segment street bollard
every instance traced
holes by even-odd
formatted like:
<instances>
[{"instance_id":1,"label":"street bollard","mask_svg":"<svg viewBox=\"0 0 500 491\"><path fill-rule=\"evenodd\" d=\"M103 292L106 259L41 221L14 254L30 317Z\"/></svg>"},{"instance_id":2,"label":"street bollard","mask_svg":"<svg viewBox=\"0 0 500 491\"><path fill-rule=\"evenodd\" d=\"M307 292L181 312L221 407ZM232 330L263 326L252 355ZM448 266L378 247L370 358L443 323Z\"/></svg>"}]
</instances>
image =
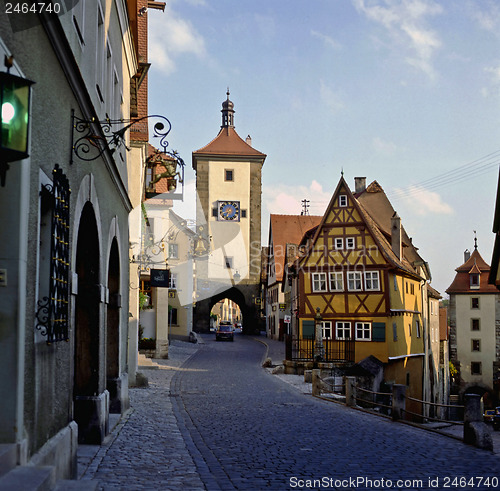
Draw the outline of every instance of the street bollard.
<instances>
[{"instance_id":1,"label":"street bollard","mask_svg":"<svg viewBox=\"0 0 500 491\"><path fill-rule=\"evenodd\" d=\"M493 450L493 443L490 429L483 419L483 401L481 396L476 394L464 394L464 442L486 450Z\"/></svg>"},{"instance_id":2,"label":"street bollard","mask_svg":"<svg viewBox=\"0 0 500 491\"><path fill-rule=\"evenodd\" d=\"M392 418L395 422L396 420L403 419L404 415L406 398L406 385L398 384L394 384L392 390Z\"/></svg>"},{"instance_id":3,"label":"street bollard","mask_svg":"<svg viewBox=\"0 0 500 491\"><path fill-rule=\"evenodd\" d=\"M356 377L350 376L346 376L345 379L345 388L346 402L346 406L351 406L351 407L356 405Z\"/></svg>"},{"instance_id":4,"label":"street bollard","mask_svg":"<svg viewBox=\"0 0 500 491\"><path fill-rule=\"evenodd\" d=\"M312 395L315 396L320 396L321 394L321 379L320 375L321 371L318 369L313 369L312 372Z\"/></svg>"}]
</instances>

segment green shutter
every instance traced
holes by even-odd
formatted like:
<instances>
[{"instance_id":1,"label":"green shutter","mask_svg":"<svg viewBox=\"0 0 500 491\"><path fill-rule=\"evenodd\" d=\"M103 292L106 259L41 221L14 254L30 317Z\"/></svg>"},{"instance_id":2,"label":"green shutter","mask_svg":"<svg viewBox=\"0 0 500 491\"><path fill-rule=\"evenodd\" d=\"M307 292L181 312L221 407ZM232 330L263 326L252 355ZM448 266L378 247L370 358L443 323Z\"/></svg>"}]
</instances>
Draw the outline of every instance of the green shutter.
<instances>
[{"instance_id":1,"label":"green shutter","mask_svg":"<svg viewBox=\"0 0 500 491\"><path fill-rule=\"evenodd\" d=\"M312 320L303 320L302 323L302 338L313 338L315 335L315 322Z\"/></svg>"},{"instance_id":2,"label":"green shutter","mask_svg":"<svg viewBox=\"0 0 500 491\"><path fill-rule=\"evenodd\" d=\"M374 322L372 325L372 341L381 342L385 342L386 338L385 333L385 329L386 325L387 324L383 323Z\"/></svg>"}]
</instances>

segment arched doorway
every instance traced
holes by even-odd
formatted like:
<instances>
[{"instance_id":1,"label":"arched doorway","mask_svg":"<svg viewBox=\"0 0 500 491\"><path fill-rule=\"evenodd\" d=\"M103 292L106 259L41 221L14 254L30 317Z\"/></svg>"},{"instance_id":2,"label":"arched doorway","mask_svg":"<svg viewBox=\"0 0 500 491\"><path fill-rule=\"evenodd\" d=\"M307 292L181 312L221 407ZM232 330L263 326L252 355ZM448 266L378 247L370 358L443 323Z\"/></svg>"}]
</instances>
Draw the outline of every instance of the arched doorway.
<instances>
[{"instance_id":1,"label":"arched doorway","mask_svg":"<svg viewBox=\"0 0 500 491\"><path fill-rule=\"evenodd\" d=\"M122 408L121 399L121 383L119 365L120 328L120 310L121 306L120 283L120 269L118 243L115 236L112 242L109 259L108 274L108 279L109 301L107 306L106 323L106 366L107 386L110 396L110 413L121 413Z\"/></svg>"},{"instance_id":2,"label":"arched doorway","mask_svg":"<svg viewBox=\"0 0 500 491\"><path fill-rule=\"evenodd\" d=\"M78 279L75 306L75 337L74 416L78 426L79 443L101 443L107 432L108 420L107 408L105 395L100 393L100 315L101 289L99 282L99 243L97 223L92 205L88 202L84 206L81 214L76 247L76 261L75 268Z\"/></svg>"},{"instance_id":3,"label":"arched doorway","mask_svg":"<svg viewBox=\"0 0 500 491\"><path fill-rule=\"evenodd\" d=\"M483 402L485 409L491 409L497 406L498 401L493 391L488 387L484 385L480 384L470 385L466 387L463 391L463 395L469 394L473 394L481 396L483 398Z\"/></svg>"},{"instance_id":4,"label":"arched doorway","mask_svg":"<svg viewBox=\"0 0 500 491\"><path fill-rule=\"evenodd\" d=\"M242 323L243 332L249 332L251 324L251 313L246 303L244 294L236 287L232 287L232 288L226 291L214 296L209 299L209 313L211 313L213 307L221 301L227 298L233 302L239 307L240 315Z\"/></svg>"}]
</instances>

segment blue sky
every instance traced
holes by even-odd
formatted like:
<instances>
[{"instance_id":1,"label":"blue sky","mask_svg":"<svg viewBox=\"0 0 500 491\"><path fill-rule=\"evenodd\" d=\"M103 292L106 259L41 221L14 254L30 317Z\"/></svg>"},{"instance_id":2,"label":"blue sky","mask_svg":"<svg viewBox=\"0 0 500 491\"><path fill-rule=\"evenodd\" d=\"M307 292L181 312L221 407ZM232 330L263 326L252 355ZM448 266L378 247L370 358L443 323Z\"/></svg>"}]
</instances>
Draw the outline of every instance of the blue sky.
<instances>
[{"instance_id":1,"label":"blue sky","mask_svg":"<svg viewBox=\"0 0 500 491\"><path fill-rule=\"evenodd\" d=\"M263 246L266 242L270 213L300 214L302 199L310 199L310 213L322 215L343 171L348 184L354 187L354 176L366 176L368 183L376 179L389 196L411 238L431 267L433 286L443 293L454 277L454 269L463 263L463 250L473 248L476 229L481 255L490 263L493 243L492 224L500 159L500 6L495 0L251 0L169 0L165 12L149 10L150 39L149 114L165 114L174 126L169 136L170 148L178 151L186 162L185 202L174 204L174 210L186 218L194 218L194 172L191 167L191 153L214 139L221 125L221 107L228 86L235 106L235 127L242 139L251 134L254 147L268 155L263 170Z\"/></svg>"}]
</instances>

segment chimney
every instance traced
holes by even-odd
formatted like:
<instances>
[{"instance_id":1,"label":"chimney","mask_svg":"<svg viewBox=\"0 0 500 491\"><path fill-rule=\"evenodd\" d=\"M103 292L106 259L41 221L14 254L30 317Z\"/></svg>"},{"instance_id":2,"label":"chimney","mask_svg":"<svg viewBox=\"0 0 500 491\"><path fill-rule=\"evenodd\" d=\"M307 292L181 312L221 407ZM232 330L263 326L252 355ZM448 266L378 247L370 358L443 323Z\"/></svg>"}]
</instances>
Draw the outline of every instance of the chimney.
<instances>
[{"instance_id":1,"label":"chimney","mask_svg":"<svg viewBox=\"0 0 500 491\"><path fill-rule=\"evenodd\" d=\"M355 182L355 193L360 193L366 190L366 177L356 177L354 178Z\"/></svg>"},{"instance_id":2,"label":"chimney","mask_svg":"<svg viewBox=\"0 0 500 491\"><path fill-rule=\"evenodd\" d=\"M401 224L401 220L396 211L391 219L391 243L392 249L398 258L398 259L402 259L402 237Z\"/></svg>"},{"instance_id":3,"label":"chimney","mask_svg":"<svg viewBox=\"0 0 500 491\"><path fill-rule=\"evenodd\" d=\"M469 250L467 248L464 252L464 263L468 261L470 258L471 254Z\"/></svg>"},{"instance_id":4,"label":"chimney","mask_svg":"<svg viewBox=\"0 0 500 491\"><path fill-rule=\"evenodd\" d=\"M252 139L250 135L247 135L246 140L245 140L248 145L251 146L252 146Z\"/></svg>"}]
</instances>

